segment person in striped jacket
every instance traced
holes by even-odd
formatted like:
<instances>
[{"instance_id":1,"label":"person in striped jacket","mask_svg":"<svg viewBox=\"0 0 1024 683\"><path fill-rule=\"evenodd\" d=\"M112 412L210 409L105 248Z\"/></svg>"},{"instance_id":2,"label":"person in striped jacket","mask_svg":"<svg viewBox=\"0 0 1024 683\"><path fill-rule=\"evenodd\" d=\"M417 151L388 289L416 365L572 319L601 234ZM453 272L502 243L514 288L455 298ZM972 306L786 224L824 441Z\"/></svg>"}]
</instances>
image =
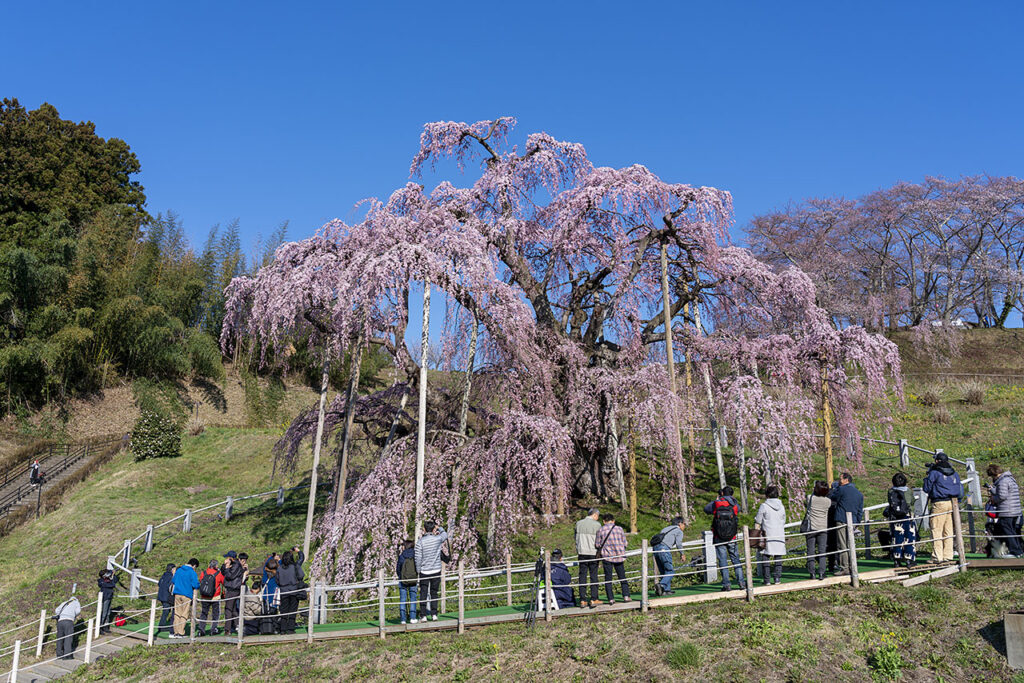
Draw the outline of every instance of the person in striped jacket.
<instances>
[{"instance_id":1,"label":"person in striped jacket","mask_svg":"<svg viewBox=\"0 0 1024 683\"><path fill-rule=\"evenodd\" d=\"M1022 509L1019 486L1011 472L1004 470L1000 465L993 463L988 466L986 472L994 481L988 487L991 498L996 507L998 535L1006 544L1009 554L1019 558L1024 554L1024 545L1021 538L1022 522Z\"/></svg>"},{"instance_id":2,"label":"person in striped jacket","mask_svg":"<svg viewBox=\"0 0 1024 683\"><path fill-rule=\"evenodd\" d=\"M629 587L626 577L624 566L625 559L624 555L627 545L627 541L624 530L621 526L616 525L614 515L608 512L602 517L603 524L596 534L595 544L601 558L604 571L606 592L609 604L615 604L612 576L613 570L620 583L623 602L631 602Z\"/></svg>"}]
</instances>

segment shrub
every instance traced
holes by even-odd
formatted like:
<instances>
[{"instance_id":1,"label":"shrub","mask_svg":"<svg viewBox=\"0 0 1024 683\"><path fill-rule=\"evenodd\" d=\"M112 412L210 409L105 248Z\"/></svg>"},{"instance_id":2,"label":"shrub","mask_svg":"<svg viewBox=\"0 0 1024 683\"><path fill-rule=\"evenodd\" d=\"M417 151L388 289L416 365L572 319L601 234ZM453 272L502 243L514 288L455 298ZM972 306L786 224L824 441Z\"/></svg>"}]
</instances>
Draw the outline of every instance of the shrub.
<instances>
[{"instance_id":1,"label":"shrub","mask_svg":"<svg viewBox=\"0 0 1024 683\"><path fill-rule=\"evenodd\" d=\"M194 415L190 420L187 426L188 434L191 436L197 436L201 434L205 431L205 424L199 417Z\"/></svg>"},{"instance_id":2,"label":"shrub","mask_svg":"<svg viewBox=\"0 0 1024 683\"><path fill-rule=\"evenodd\" d=\"M939 405L941 398L939 391L934 387L928 387L918 395L918 400L922 405L931 407Z\"/></svg>"},{"instance_id":3,"label":"shrub","mask_svg":"<svg viewBox=\"0 0 1024 683\"><path fill-rule=\"evenodd\" d=\"M948 408L940 405L935 408L933 412L933 420L939 424L950 424L952 421L952 414Z\"/></svg>"},{"instance_id":4,"label":"shrub","mask_svg":"<svg viewBox=\"0 0 1024 683\"><path fill-rule=\"evenodd\" d=\"M985 402L986 396L986 387L980 382L976 380L963 382L961 386L963 402L971 405L980 406Z\"/></svg>"},{"instance_id":5,"label":"shrub","mask_svg":"<svg viewBox=\"0 0 1024 683\"><path fill-rule=\"evenodd\" d=\"M131 437L130 447L136 461L162 457L176 457L181 455L181 435L179 426L176 422L153 411L143 410L133 426Z\"/></svg>"},{"instance_id":6,"label":"shrub","mask_svg":"<svg viewBox=\"0 0 1024 683\"><path fill-rule=\"evenodd\" d=\"M899 650L904 640L891 632L882 638L882 642L868 658L868 664L872 672L872 677L876 680L889 681L898 679L902 677L902 668L906 665Z\"/></svg>"},{"instance_id":7,"label":"shrub","mask_svg":"<svg viewBox=\"0 0 1024 683\"><path fill-rule=\"evenodd\" d=\"M698 665L700 661L700 651L693 643L685 642L674 647L666 654L666 660L669 665L676 669L690 668Z\"/></svg>"}]
</instances>

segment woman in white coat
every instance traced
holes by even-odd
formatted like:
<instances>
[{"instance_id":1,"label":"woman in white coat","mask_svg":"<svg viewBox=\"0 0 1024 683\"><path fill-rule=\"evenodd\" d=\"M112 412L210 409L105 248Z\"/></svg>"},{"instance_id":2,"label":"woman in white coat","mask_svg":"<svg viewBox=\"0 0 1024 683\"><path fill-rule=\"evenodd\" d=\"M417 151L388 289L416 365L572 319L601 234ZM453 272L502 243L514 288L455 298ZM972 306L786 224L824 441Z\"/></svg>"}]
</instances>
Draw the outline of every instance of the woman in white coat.
<instances>
[{"instance_id":1,"label":"woman in white coat","mask_svg":"<svg viewBox=\"0 0 1024 683\"><path fill-rule=\"evenodd\" d=\"M763 530L766 542L766 546L763 552L765 563L762 568L765 586L771 583L777 584L781 583L782 567L782 559L786 554L785 534L786 514L785 509L779 497L779 490L777 486L771 485L766 488L766 499L759 508L755 518L755 527Z\"/></svg>"}]
</instances>

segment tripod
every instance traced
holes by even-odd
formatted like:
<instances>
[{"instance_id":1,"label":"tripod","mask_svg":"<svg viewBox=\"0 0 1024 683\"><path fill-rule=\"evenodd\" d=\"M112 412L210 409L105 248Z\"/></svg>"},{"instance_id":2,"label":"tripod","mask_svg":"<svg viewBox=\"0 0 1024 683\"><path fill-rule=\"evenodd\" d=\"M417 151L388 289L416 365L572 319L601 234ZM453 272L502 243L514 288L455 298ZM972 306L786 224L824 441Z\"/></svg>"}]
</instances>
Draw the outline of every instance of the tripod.
<instances>
[{"instance_id":1,"label":"tripod","mask_svg":"<svg viewBox=\"0 0 1024 683\"><path fill-rule=\"evenodd\" d=\"M529 606L525 615L525 621L527 628L531 627L535 624L537 612L539 605L538 599L540 588L541 578L544 571L543 565L544 557L544 549L540 548L538 560L535 568L534 579L531 590L531 597Z\"/></svg>"}]
</instances>

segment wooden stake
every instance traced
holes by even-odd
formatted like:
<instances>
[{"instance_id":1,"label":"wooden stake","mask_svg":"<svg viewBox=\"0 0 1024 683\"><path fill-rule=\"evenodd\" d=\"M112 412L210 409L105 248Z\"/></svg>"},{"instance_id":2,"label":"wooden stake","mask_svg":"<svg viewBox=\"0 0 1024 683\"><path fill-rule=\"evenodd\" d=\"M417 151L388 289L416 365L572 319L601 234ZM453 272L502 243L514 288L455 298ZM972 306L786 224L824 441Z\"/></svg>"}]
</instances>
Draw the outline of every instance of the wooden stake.
<instances>
[{"instance_id":1,"label":"wooden stake","mask_svg":"<svg viewBox=\"0 0 1024 683\"><path fill-rule=\"evenodd\" d=\"M743 526L742 530L743 536L744 559L746 572L745 577L746 598L748 602L753 601L754 597L753 578L752 570L751 553L749 538L749 530L747 526Z\"/></svg>"},{"instance_id":2,"label":"wooden stake","mask_svg":"<svg viewBox=\"0 0 1024 683\"><path fill-rule=\"evenodd\" d=\"M41 610L38 636L35 656L38 658L42 656L42 651L45 633L46 623L46 609Z\"/></svg>"},{"instance_id":3,"label":"wooden stake","mask_svg":"<svg viewBox=\"0 0 1024 683\"><path fill-rule=\"evenodd\" d=\"M960 572L967 572L967 564L963 538L962 529L962 522L960 516L960 509L958 499L952 498L953 508L953 520L955 541L955 545L958 555L958 564Z\"/></svg>"},{"instance_id":4,"label":"wooden stake","mask_svg":"<svg viewBox=\"0 0 1024 683\"><path fill-rule=\"evenodd\" d=\"M383 640L386 636L385 605L385 593L384 570L379 568L378 573L378 610L379 632L379 638Z\"/></svg>"},{"instance_id":5,"label":"wooden stake","mask_svg":"<svg viewBox=\"0 0 1024 683\"><path fill-rule=\"evenodd\" d=\"M89 620L87 626L86 643L84 655L84 662L87 664L91 663L91 653L94 636L93 634L95 626L98 622L98 619L94 618ZM18 641L16 651L20 650L20 641Z\"/></svg>"},{"instance_id":6,"label":"wooden stake","mask_svg":"<svg viewBox=\"0 0 1024 683\"><path fill-rule=\"evenodd\" d=\"M506 549L505 555L506 577L507 606L512 606L512 582L511 559L511 552Z\"/></svg>"},{"instance_id":7,"label":"wooden stake","mask_svg":"<svg viewBox=\"0 0 1024 683\"><path fill-rule=\"evenodd\" d=\"M317 490L318 471L324 428L326 399L329 382L329 367L328 352L325 346L319 403L317 428L313 451L313 459L303 545L304 556L309 557L315 501Z\"/></svg>"},{"instance_id":8,"label":"wooden stake","mask_svg":"<svg viewBox=\"0 0 1024 683\"><path fill-rule=\"evenodd\" d=\"M14 646L12 658L12 669L9 678L9 683L16 683L17 681L18 671L20 662L21 640L16 640ZM86 663L88 663L89 650L91 645L91 628L87 638Z\"/></svg>"},{"instance_id":9,"label":"wooden stake","mask_svg":"<svg viewBox=\"0 0 1024 683\"><path fill-rule=\"evenodd\" d=\"M851 580L851 585L855 588L859 588L859 574L857 562L854 529L851 512L846 512L846 530L848 541L849 567Z\"/></svg>"},{"instance_id":10,"label":"wooden stake","mask_svg":"<svg viewBox=\"0 0 1024 683\"><path fill-rule=\"evenodd\" d=\"M241 591L239 597L238 622L237 639L236 648L241 649L243 642L245 623L245 609L246 593L248 592L248 588L243 581L241 588Z\"/></svg>"},{"instance_id":11,"label":"wooden stake","mask_svg":"<svg viewBox=\"0 0 1024 683\"><path fill-rule=\"evenodd\" d=\"M465 629L465 603L464 580L464 559L460 557L458 564L458 633L463 633Z\"/></svg>"},{"instance_id":12,"label":"wooden stake","mask_svg":"<svg viewBox=\"0 0 1024 683\"><path fill-rule=\"evenodd\" d=\"M191 605L190 641L194 642L196 637L198 603L199 595L198 590L194 590Z\"/></svg>"},{"instance_id":13,"label":"wooden stake","mask_svg":"<svg viewBox=\"0 0 1024 683\"><path fill-rule=\"evenodd\" d=\"M551 573L550 550L545 550L544 558L545 572L545 580L543 590L545 621L550 622L552 618L551 602L553 598L553 592L551 588Z\"/></svg>"},{"instance_id":14,"label":"wooden stake","mask_svg":"<svg viewBox=\"0 0 1024 683\"><path fill-rule=\"evenodd\" d=\"M646 613L649 608L649 572L648 541L646 538L641 540L641 612Z\"/></svg>"},{"instance_id":15,"label":"wooden stake","mask_svg":"<svg viewBox=\"0 0 1024 683\"><path fill-rule=\"evenodd\" d=\"M147 638L147 646L153 646L154 642L156 621L157 601L156 599L151 599L151 605L149 623Z\"/></svg>"},{"instance_id":16,"label":"wooden stake","mask_svg":"<svg viewBox=\"0 0 1024 683\"><path fill-rule=\"evenodd\" d=\"M95 618L93 624L94 622L95 637L99 637L99 633L101 626L101 621L103 597L102 590L98 595Z\"/></svg>"},{"instance_id":17,"label":"wooden stake","mask_svg":"<svg viewBox=\"0 0 1024 683\"><path fill-rule=\"evenodd\" d=\"M447 585L447 579L446 575L447 571L447 565L442 562L440 589L440 608L439 610L442 614L446 612Z\"/></svg>"},{"instance_id":18,"label":"wooden stake","mask_svg":"<svg viewBox=\"0 0 1024 683\"><path fill-rule=\"evenodd\" d=\"M690 459L689 464L689 471L695 474L695 465L696 443L694 429L692 420L687 420L687 435ZM685 395L688 402L690 401L692 389L692 366L689 349L687 346L684 351L685 371ZM683 307L684 319L689 316L689 302L685 302Z\"/></svg>"},{"instance_id":19,"label":"wooden stake","mask_svg":"<svg viewBox=\"0 0 1024 683\"><path fill-rule=\"evenodd\" d=\"M312 644L314 637L314 631L313 627L314 623L314 613L316 601L317 589L317 585L315 582L310 590L306 592L309 594L309 600L307 620L307 636L306 640L307 644Z\"/></svg>"}]
</instances>

